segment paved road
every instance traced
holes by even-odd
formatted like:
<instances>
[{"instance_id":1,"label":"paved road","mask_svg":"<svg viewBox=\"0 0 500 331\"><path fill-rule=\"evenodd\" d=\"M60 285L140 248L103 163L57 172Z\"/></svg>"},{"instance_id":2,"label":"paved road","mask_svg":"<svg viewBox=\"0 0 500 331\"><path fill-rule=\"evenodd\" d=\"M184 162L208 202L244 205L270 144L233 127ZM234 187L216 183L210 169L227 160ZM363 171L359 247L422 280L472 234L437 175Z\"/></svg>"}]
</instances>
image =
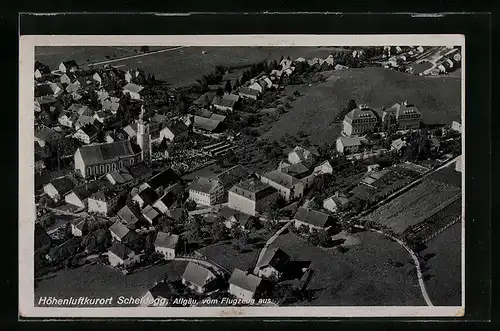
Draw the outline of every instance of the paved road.
<instances>
[{"instance_id":1,"label":"paved road","mask_svg":"<svg viewBox=\"0 0 500 331\"><path fill-rule=\"evenodd\" d=\"M88 64L89 67L99 65L107 64L126 60L130 59L143 57L152 55L165 52L177 50L188 47L190 46L179 46L177 47L176 47L155 51L144 53L133 55L115 59L98 62Z\"/></svg>"}]
</instances>

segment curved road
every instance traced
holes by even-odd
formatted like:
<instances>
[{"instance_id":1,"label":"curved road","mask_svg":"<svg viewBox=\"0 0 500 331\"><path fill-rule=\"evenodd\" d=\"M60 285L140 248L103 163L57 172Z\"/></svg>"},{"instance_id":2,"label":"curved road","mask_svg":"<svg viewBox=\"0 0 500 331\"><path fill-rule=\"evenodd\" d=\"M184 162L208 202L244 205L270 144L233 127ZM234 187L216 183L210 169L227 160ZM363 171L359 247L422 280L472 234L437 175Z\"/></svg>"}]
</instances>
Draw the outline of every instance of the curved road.
<instances>
[{"instance_id":1,"label":"curved road","mask_svg":"<svg viewBox=\"0 0 500 331\"><path fill-rule=\"evenodd\" d=\"M376 232L392 239L402 246L411 256L414 262L416 268L419 286L423 297L425 301L428 306L433 306L432 302L427 292L423 278L423 275L421 271L420 262L418 258L411 248L410 248L401 240L383 232L383 231L372 229L368 229L362 226L354 225L354 227L362 229L369 230L373 232Z\"/></svg>"}]
</instances>

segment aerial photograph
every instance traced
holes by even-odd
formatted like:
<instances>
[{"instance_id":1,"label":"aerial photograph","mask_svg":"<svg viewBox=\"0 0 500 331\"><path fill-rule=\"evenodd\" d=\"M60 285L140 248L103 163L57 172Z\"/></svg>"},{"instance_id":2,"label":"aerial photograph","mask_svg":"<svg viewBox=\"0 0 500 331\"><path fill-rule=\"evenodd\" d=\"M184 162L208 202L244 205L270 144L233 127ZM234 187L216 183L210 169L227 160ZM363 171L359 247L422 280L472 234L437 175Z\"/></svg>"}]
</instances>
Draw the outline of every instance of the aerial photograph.
<instances>
[{"instance_id":1,"label":"aerial photograph","mask_svg":"<svg viewBox=\"0 0 500 331\"><path fill-rule=\"evenodd\" d=\"M462 170L462 48L454 45L433 46L432 45L251 47L241 46L36 46L34 56L34 172L36 216L34 227L34 303L36 307L124 307L317 306L462 306Z\"/></svg>"}]
</instances>

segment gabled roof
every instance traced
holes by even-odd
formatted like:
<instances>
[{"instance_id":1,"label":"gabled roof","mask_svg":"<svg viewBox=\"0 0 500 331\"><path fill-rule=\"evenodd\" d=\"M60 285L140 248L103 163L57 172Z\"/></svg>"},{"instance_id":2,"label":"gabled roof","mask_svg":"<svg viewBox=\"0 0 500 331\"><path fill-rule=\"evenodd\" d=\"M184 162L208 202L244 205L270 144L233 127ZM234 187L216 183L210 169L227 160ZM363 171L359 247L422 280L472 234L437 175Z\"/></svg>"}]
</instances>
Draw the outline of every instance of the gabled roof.
<instances>
[{"instance_id":1,"label":"gabled roof","mask_svg":"<svg viewBox=\"0 0 500 331\"><path fill-rule=\"evenodd\" d=\"M109 252L111 252L118 257L123 260L127 259L131 253L136 253L131 249L122 243L116 242L115 242L111 248L110 247Z\"/></svg>"},{"instance_id":2,"label":"gabled roof","mask_svg":"<svg viewBox=\"0 0 500 331\"><path fill-rule=\"evenodd\" d=\"M159 298L157 297L163 298L167 298L171 297L174 293L171 288L168 282L166 281L162 281L160 282L159 282L153 287L149 290L149 292L154 299Z\"/></svg>"},{"instance_id":3,"label":"gabled roof","mask_svg":"<svg viewBox=\"0 0 500 331\"><path fill-rule=\"evenodd\" d=\"M322 228L328 225L328 221L330 220L331 216L322 212L309 209L302 207L300 207L294 217L295 219L308 224Z\"/></svg>"},{"instance_id":4,"label":"gabled roof","mask_svg":"<svg viewBox=\"0 0 500 331\"><path fill-rule=\"evenodd\" d=\"M82 217L81 218L77 218L72 220L71 223L74 226L79 230L83 230L84 227L88 225L88 220Z\"/></svg>"},{"instance_id":5,"label":"gabled roof","mask_svg":"<svg viewBox=\"0 0 500 331\"><path fill-rule=\"evenodd\" d=\"M221 173L211 178L218 181L219 181L219 183L227 189L236 183L244 178L249 176L250 174L249 170L243 166L241 165L236 165Z\"/></svg>"},{"instance_id":6,"label":"gabled roof","mask_svg":"<svg viewBox=\"0 0 500 331\"><path fill-rule=\"evenodd\" d=\"M352 110L347 114L345 116L346 119L354 120L370 118L375 119L377 119L376 115L375 115L373 110L369 108L362 108L362 110L359 106L358 108Z\"/></svg>"},{"instance_id":7,"label":"gabled roof","mask_svg":"<svg viewBox=\"0 0 500 331\"><path fill-rule=\"evenodd\" d=\"M343 147L360 146L361 144L361 139L358 137L346 137L342 136L337 139L342 143Z\"/></svg>"},{"instance_id":8,"label":"gabled roof","mask_svg":"<svg viewBox=\"0 0 500 331\"><path fill-rule=\"evenodd\" d=\"M38 70L43 74L50 74L51 72L49 67L48 66L44 64L39 61L35 61L34 65L34 69L35 71Z\"/></svg>"},{"instance_id":9,"label":"gabled roof","mask_svg":"<svg viewBox=\"0 0 500 331\"><path fill-rule=\"evenodd\" d=\"M299 163L288 165L290 166L283 167L281 171L286 173L296 178L301 178L308 175L308 174L313 171L303 162L299 162Z\"/></svg>"},{"instance_id":10,"label":"gabled roof","mask_svg":"<svg viewBox=\"0 0 500 331\"><path fill-rule=\"evenodd\" d=\"M160 213L152 206L148 204L147 206L142 209L141 213L150 220L154 220L160 216Z\"/></svg>"},{"instance_id":11,"label":"gabled roof","mask_svg":"<svg viewBox=\"0 0 500 331\"><path fill-rule=\"evenodd\" d=\"M232 108L235 106L236 102L237 101L229 99L222 97L215 97L212 103L217 106Z\"/></svg>"},{"instance_id":12,"label":"gabled roof","mask_svg":"<svg viewBox=\"0 0 500 331\"><path fill-rule=\"evenodd\" d=\"M41 126L38 130L35 131L35 137L43 141L48 142L54 141L62 138L62 136L51 128L45 126Z\"/></svg>"},{"instance_id":13,"label":"gabled roof","mask_svg":"<svg viewBox=\"0 0 500 331\"><path fill-rule=\"evenodd\" d=\"M260 277L250 274L239 269L235 269L232 274L229 280L229 284L231 284L240 288L247 290L251 292L256 292L262 280Z\"/></svg>"},{"instance_id":14,"label":"gabled roof","mask_svg":"<svg viewBox=\"0 0 500 331\"><path fill-rule=\"evenodd\" d=\"M137 163L139 164L134 164L136 165L126 167L127 170L133 178L141 178L149 174L150 173L150 169L149 168L146 164L142 163Z\"/></svg>"},{"instance_id":15,"label":"gabled roof","mask_svg":"<svg viewBox=\"0 0 500 331\"><path fill-rule=\"evenodd\" d=\"M129 225L135 225L139 220L137 216L135 214L128 206L124 206L123 208L119 210L117 214L120 218L122 220L125 222Z\"/></svg>"},{"instance_id":16,"label":"gabled roof","mask_svg":"<svg viewBox=\"0 0 500 331\"><path fill-rule=\"evenodd\" d=\"M200 192L207 193L213 193L213 191L217 184L216 180L209 179L207 178L201 177L196 179L189 185L189 189Z\"/></svg>"},{"instance_id":17,"label":"gabled roof","mask_svg":"<svg viewBox=\"0 0 500 331\"><path fill-rule=\"evenodd\" d=\"M235 184L230 190L232 192L245 197L253 201L257 201L278 191L269 185L261 182L261 181L254 179L247 179Z\"/></svg>"},{"instance_id":18,"label":"gabled roof","mask_svg":"<svg viewBox=\"0 0 500 331\"><path fill-rule=\"evenodd\" d=\"M223 122L226 118L226 116L220 114L214 113L210 116L211 121L212 120L215 120L221 122Z\"/></svg>"},{"instance_id":19,"label":"gabled roof","mask_svg":"<svg viewBox=\"0 0 500 331\"><path fill-rule=\"evenodd\" d=\"M129 134L129 137L133 137L137 135L137 123L133 122L135 123L131 123L122 129L127 133L128 136Z\"/></svg>"},{"instance_id":20,"label":"gabled roof","mask_svg":"<svg viewBox=\"0 0 500 331\"><path fill-rule=\"evenodd\" d=\"M187 131L188 129L188 127L183 123L185 122L178 121L166 126L174 136L181 134Z\"/></svg>"},{"instance_id":21,"label":"gabled roof","mask_svg":"<svg viewBox=\"0 0 500 331\"><path fill-rule=\"evenodd\" d=\"M89 115L93 113L91 111L89 114L88 110L89 110L88 106L80 104L74 103L68 108L68 111L73 112L75 112L82 116L84 114Z\"/></svg>"},{"instance_id":22,"label":"gabled roof","mask_svg":"<svg viewBox=\"0 0 500 331\"><path fill-rule=\"evenodd\" d=\"M277 247L275 248L266 250L266 251L261 260L259 260L256 267L261 268L266 266L270 266L279 271L283 271L290 258L282 249Z\"/></svg>"},{"instance_id":23,"label":"gabled roof","mask_svg":"<svg viewBox=\"0 0 500 331\"><path fill-rule=\"evenodd\" d=\"M134 93L139 93L145 88L142 86L131 83L129 83L123 87L123 90L128 91Z\"/></svg>"},{"instance_id":24,"label":"gabled roof","mask_svg":"<svg viewBox=\"0 0 500 331\"><path fill-rule=\"evenodd\" d=\"M120 222L115 222L109 229L110 231L116 235L119 239L123 239L131 230L125 226L125 225Z\"/></svg>"},{"instance_id":25,"label":"gabled roof","mask_svg":"<svg viewBox=\"0 0 500 331\"><path fill-rule=\"evenodd\" d=\"M122 169L109 172L106 176L110 182L113 181L118 184L123 184L129 182L134 179L133 178L133 177L126 168L122 168Z\"/></svg>"},{"instance_id":26,"label":"gabled roof","mask_svg":"<svg viewBox=\"0 0 500 331\"><path fill-rule=\"evenodd\" d=\"M158 199L158 195L156 193L152 188L148 187L147 187L136 195L137 196L141 198L144 202L144 204L151 205Z\"/></svg>"},{"instance_id":27,"label":"gabled roof","mask_svg":"<svg viewBox=\"0 0 500 331\"><path fill-rule=\"evenodd\" d=\"M52 180L49 184L45 184L47 185L51 184L57 191L61 196L62 196L71 190L76 187L76 181L72 178L68 176L64 176L66 177L62 177Z\"/></svg>"},{"instance_id":28,"label":"gabled roof","mask_svg":"<svg viewBox=\"0 0 500 331\"><path fill-rule=\"evenodd\" d=\"M120 158L133 156L139 153L139 150L134 150L133 146L130 141L115 141L117 142L88 145L83 146L78 149L77 153L79 152L86 166L90 165L99 164L108 161L116 160Z\"/></svg>"},{"instance_id":29,"label":"gabled roof","mask_svg":"<svg viewBox=\"0 0 500 331\"><path fill-rule=\"evenodd\" d=\"M95 182L89 182L79 186L73 189L72 193L74 193L80 200L84 200L88 198L94 193L98 191L101 188L96 180Z\"/></svg>"},{"instance_id":30,"label":"gabled roof","mask_svg":"<svg viewBox=\"0 0 500 331\"><path fill-rule=\"evenodd\" d=\"M194 118L194 126L208 131L214 131L219 126L220 122L221 121L214 120L209 118L205 118L200 116L195 115Z\"/></svg>"},{"instance_id":31,"label":"gabled roof","mask_svg":"<svg viewBox=\"0 0 500 331\"><path fill-rule=\"evenodd\" d=\"M240 87L239 89L239 93L241 94L255 96L259 96L260 94L260 92L256 90L244 87Z\"/></svg>"},{"instance_id":32,"label":"gabled roof","mask_svg":"<svg viewBox=\"0 0 500 331\"><path fill-rule=\"evenodd\" d=\"M87 136L91 137L95 136L99 133L99 129L94 125L92 124L86 124L86 125L82 127L81 126L79 130L83 131Z\"/></svg>"},{"instance_id":33,"label":"gabled roof","mask_svg":"<svg viewBox=\"0 0 500 331\"><path fill-rule=\"evenodd\" d=\"M67 60L69 61L63 61L62 64L67 68L71 68L78 67L78 63L77 65L76 61L72 60Z\"/></svg>"},{"instance_id":34,"label":"gabled roof","mask_svg":"<svg viewBox=\"0 0 500 331\"><path fill-rule=\"evenodd\" d=\"M162 204L169 208L177 201L177 197L175 193L171 191L170 191L166 193L156 201L155 202L153 205L154 206L161 203Z\"/></svg>"},{"instance_id":35,"label":"gabled roof","mask_svg":"<svg viewBox=\"0 0 500 331\"><path fill-rule=\"evenodd\" d=\"M211 271L200 265L192 262L189 262L182 276L182 278L192 284L196 285L200 287L204 287L211 280L215 278L215 275Z\"/></svg>"},{"instance_id":36,"label":"gabled roof","mask_svg":"<svg viewBox=\"0 0 500 331\"><path fill-rule=\"evenodd\" d=\"M291 188L300 181L296 178L288 174L284 173L280 171L275 170L268 172L261 176L287 188Z\"/></svg>"},{"instance_id":37,"label":"gabled roof","mask_svg":"<svg viewBox=\"0 0 500 331\"><path fill-rule=\"evenodd\" d=\"M118 195L118 193L112 190L106 189L102 190L99 190L99 191L92 194L90 198L91 198L94 200L102 201L105 202L110 200Z\"/></svg>"},{"instance_id":38,"label":"gabled roof","mask_svg":"<svg viewBox=\"0 0 500 331\"><path fill-rule=\"evenodd\" d=\"M179 241L179 235L165 233L160 231L157 235L154 245L155 246L166 248L174 249L176 248Z\"/></svg>"}]
</instances>

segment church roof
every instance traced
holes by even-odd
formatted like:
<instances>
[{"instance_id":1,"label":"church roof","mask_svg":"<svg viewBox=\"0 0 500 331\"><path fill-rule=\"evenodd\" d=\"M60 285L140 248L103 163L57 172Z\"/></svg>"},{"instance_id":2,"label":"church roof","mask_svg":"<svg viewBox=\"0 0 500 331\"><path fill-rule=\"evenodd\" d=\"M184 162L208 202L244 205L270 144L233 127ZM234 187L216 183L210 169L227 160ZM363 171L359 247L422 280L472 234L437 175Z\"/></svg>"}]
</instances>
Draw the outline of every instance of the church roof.
<instances>
[{"instance_id":1,"label":"church roof","mask_svg":"<svg viewBox=\"0 0 500 331\"><path fill-rule=\"evenodd\" d=\"M129 157L138 154L140 151L138 146L134 145L129 141L115 141L117 142L89 145L83 146L78 149L76 153L80 153L81 157L83 161L86 166L91 165L100 164L105 162L109 162L115 160L125 157Z\"/></svg>"}]
</instances>

